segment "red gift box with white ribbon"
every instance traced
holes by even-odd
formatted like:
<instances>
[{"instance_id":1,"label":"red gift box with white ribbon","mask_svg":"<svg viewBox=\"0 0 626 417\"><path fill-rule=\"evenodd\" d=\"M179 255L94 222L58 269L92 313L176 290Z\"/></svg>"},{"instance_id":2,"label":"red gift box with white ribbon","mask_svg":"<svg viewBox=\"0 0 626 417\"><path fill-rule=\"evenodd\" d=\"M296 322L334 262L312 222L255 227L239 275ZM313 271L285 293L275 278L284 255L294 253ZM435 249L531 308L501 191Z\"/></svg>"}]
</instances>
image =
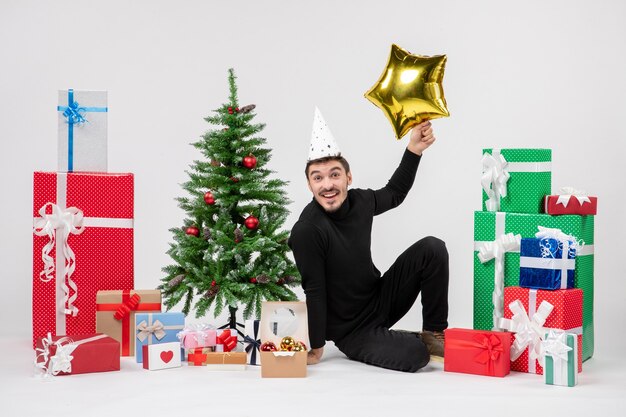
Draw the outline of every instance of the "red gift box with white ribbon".
<instances>
[{"instance_id":1,"label":"red gift box with white ribbon","mask_svg":"<svg viewBox=\"0 0 626 417\"><path fill-rule=\"evenodd\" d=\"M82 334L95 333L96 294L98 290L129 290L134 287L133 252L133 237L134 183L133 174L92 173L76 172L65 173L47 172L34 172L33 220L33 347L37 339L48 334Z\"/></svg>"},{"instance_id":2,"label":"red gift box with white ribbon","mask_svg":"<svg viewBox=\"0 0 626 417\"><path fill-rule=\"evenodd\" d=\"M36 351L35 367L40 370L44 376L52 376L112 371L120 371L119 342L104 334L92 334L65 336L48 336L36 339Z\"/></svg>"},{"instance_id":3,"label":"red gift box with white ribbon","mask_svg":"<svg viewBox=\"0 0 626 417\"><path fill-rule=\"evenodd\" d=\"M597 211L597 197L587 196L583 191L575 189L571 187L565 187L560 189L560 194L556 195L549 195L544 198L544 212L553 215L564 215L568 214L577 215L596 215Z\"/></svg>"},{"instance_id":4,"label":"red gift box with white ribbon","mask_svg":"<svg viewBox=\"0 0 626 417\"><path fill-rule=\"evenodd\" d=\"M511 353L511 370L530 373L543 374L541 342L550 329L557 329L576 334L578 347L578 372L582 372L582 320L583 290L579 289L552 290L540 290L518 287L504 287L504 319L500 319L500 327L516 333L512 338Z\"/></svg>"}]
</instances>

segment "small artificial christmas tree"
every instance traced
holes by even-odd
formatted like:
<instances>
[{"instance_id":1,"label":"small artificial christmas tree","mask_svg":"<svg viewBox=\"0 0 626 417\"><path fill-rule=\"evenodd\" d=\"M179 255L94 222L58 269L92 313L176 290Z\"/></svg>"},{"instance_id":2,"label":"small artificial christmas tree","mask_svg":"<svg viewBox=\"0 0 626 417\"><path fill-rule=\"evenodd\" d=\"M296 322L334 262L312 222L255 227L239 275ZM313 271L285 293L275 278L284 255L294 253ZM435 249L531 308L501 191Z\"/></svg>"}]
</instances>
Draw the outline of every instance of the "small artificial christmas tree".
<instances>
[{"instance_id":1,"label":"small artificial christmas tree","mask_svg":"<svg viewBox=\"0 0 626 417\"><path fill-rule=\"evenodd\" d=\"M288 183L278 179L267 179L272 172L264 168L270 159L270 150L262 147L267 141L255 135L263 130L265 124L252 124L254 104L239 108L235 72L229 68L230 100L205 120L215 127L193 145L202 152L206 160L192 162L189 179L182 187L191 195L177 199L179 206L188 214L183 227L169 229L175 238L168 251L175 264L162 268L166 275L159 287L162 291L166 307L170 309L184 299L183 313L188 314L195 298L196 317L204 316L209 308L213 307L215 316L219 316L225 306L229 306L231 327L236 323L235 312L239 306L244 306L243 318L260 317L262 300L290 301L298 299L289 287L299 285L300 280L296 265L286 256L289 251L287 244L289 232L279 230L288 215L286 205L290 203L282 188Z\"/></svg>"}]
</instances>

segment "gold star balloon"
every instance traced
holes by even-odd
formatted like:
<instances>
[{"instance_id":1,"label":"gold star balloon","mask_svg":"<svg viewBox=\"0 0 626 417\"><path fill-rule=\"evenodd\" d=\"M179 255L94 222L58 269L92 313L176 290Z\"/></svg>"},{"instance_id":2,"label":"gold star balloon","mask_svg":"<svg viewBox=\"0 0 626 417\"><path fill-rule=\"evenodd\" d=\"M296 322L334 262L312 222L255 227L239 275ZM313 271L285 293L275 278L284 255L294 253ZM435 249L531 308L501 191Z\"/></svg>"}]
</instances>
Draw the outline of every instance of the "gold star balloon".
<instances>
[{"instance_id":1,"label":"gold star balloon","mask_svg":"<svg viewBox=\"0 0 626 417\"><path fill-rule=\"evenodd\" d=\"M397 139L401 138L414 126L424 121L449 116L442 84L447 56L443 55L429 56L414 55L392 43L391 51L386 68L372 88L365 93L365 97L382 110L392 125Z\"/></svg>"}]
</instances>

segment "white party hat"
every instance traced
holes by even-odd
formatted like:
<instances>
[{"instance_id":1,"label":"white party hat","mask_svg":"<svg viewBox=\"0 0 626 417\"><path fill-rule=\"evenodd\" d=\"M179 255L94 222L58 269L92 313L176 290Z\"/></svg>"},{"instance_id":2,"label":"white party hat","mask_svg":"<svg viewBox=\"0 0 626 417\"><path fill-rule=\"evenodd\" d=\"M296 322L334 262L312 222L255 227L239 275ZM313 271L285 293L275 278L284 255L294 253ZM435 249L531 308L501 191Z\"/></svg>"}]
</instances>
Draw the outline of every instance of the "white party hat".
<instances>
[{"instance_id":1,"label":"white party hat","mask_svg":"<svg viewBox=\"0 0 626 417\"><path fill-rule=\"evenodd\" d=\"M336 142L319 109L316 106L315 111L314 120L311 138L311 143L307 162L321 158L332 156L340 156L340 150Z\"/></svg>"}]
</instances>

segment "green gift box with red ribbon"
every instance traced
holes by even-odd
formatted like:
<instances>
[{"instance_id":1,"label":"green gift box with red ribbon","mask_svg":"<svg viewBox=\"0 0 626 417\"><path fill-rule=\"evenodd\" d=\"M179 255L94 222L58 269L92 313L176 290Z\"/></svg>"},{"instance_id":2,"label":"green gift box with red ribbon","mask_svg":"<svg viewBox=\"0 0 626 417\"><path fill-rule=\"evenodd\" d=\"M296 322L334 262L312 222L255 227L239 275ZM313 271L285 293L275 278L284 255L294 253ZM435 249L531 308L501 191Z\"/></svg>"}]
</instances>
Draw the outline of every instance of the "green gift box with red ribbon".
<instances>
[{"instance_id":1,"label":"green gift box with red ribbon","mask_svg":"<svg viewBox=\"0 0 626 417\"><path fill-rule=\"evenodd\" d=\"M120 342L120 356L131 356L135 354L135 312L153 313L157 313L161 312L161 292L158 290L111 290L109 291L98 291L96 298L96 326L97 332L106 334Z\"/></svg>"}]
</instances>

